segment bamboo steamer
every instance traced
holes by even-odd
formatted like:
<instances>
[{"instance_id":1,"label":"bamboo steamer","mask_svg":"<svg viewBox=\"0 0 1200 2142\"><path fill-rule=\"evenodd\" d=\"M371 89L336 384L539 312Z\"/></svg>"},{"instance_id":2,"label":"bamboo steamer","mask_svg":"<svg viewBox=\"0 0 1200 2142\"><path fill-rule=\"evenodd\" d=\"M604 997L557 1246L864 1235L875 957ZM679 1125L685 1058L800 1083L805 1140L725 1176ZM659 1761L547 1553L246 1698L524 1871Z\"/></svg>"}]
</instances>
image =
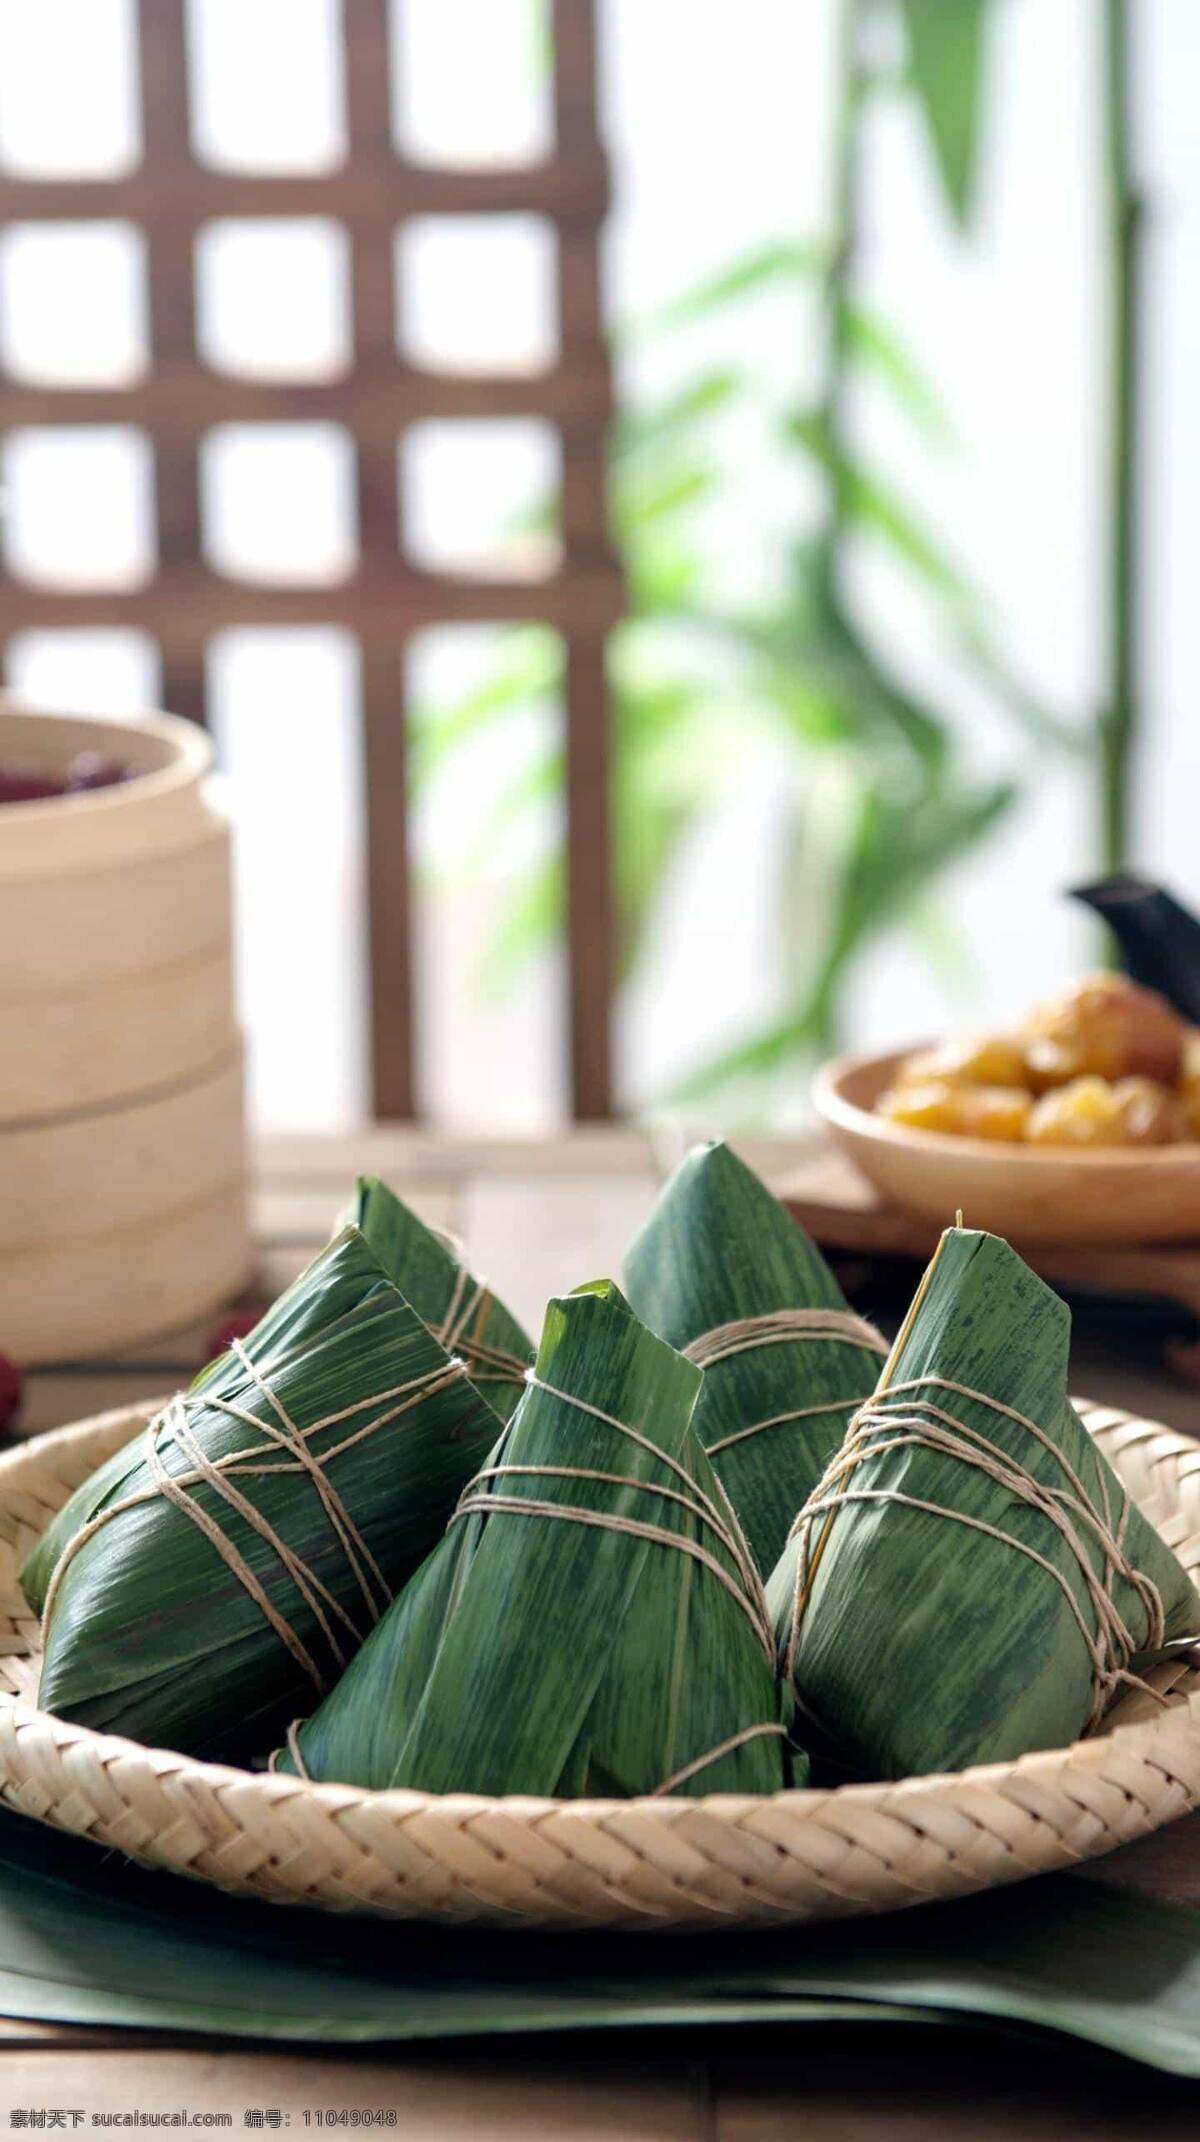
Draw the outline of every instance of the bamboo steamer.
<instances>
[{"instance_id":1,"label":"bamboo steamer","mask_svg":"<svg viewBox=\"0 0 1200 2142\"><path fill-rule=\"evenodd\" d=\"M236 1040L231 971L229 830L207 791L212 746L194 726L160 717L136 726L40 715L0 699L0 758L61 763L88 749L128 764L139 777L121 786L43 802L2 806L0 843L0 1125L101 1106L186 1079L231 1050Z\"/></svg>"},{"instance_id":2,"label":"bamboo steamer","mask_svg":"<svg viewBox=\"0 0 1200 2142\"><path fill-rule=\"evenodd\" d=\"M59 766L84 749L123 762L135 776L116 787L0 808L0 1348L27 1365L138 1342L206 1313L243 1283L247 1267L240 1051L231 978L230 831L211 794L211 744L193 725L162 716L132 725L40 713L0 695L0 757Z\"/></svg>"}]
</instances>

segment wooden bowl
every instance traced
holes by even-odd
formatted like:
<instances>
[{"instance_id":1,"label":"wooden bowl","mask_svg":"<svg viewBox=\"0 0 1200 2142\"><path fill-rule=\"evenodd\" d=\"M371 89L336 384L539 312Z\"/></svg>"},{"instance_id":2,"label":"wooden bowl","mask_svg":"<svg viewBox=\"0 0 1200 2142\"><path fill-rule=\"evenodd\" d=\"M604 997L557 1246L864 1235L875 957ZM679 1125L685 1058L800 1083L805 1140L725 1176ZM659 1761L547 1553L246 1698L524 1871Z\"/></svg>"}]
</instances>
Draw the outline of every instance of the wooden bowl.
<instances>
[{"instance_id":1,"label":"wooden bowl","mask_svg":"<svg viewBox=\"0 0 1200 2142\"><path fill-rule=\"evenodd\" d=\"M845 1056L826 1064L814 1079L813 1102L837 1142L886 1199L949 1226L960 1209L966 1224L1024 1242L1132 1245L1200 1237L1200 1143L1133 1149L1082 1150L1015 1145L911 1128L875 1115L873 1105L914 1047L883 1055Z\"/></svg>"}]
</instances>

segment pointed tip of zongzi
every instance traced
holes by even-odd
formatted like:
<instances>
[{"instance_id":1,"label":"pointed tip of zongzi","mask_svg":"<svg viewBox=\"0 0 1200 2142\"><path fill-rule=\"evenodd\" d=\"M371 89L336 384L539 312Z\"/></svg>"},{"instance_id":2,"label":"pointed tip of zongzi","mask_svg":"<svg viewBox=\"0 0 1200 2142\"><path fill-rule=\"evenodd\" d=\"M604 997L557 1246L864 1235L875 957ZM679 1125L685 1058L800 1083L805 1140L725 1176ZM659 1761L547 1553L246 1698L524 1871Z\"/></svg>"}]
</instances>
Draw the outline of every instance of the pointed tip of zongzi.
<instances>
[{"instance_id":1,"label":"pointed tip of zongzi","mask_svg":"<svg viewBox=\"0 0 1200 2142\"><path fill-rule=\"evenodd\" d=\"M921 1279L880 1376L878 1390L924 1375L937 1361L947 1341L957 1346L973 1338L981 1362L987 1363L987 1376L1005 1378L1010 1348L1015 1345L1031 1364L1036 1362L1038 1404L1060 1410L1066 1403L1072 1314L1064 1301L1030 1268L1007 1240L982 1229L946 1228Z\"/></svg>"},{"instance_id":2,"label":"pointed tip of zongzi","mask_svg":"<svg viewBox=\"0 0 1200 2142\"><path fill-rule=\"evenodd\" d=\"M649 1328L635 1313L615 1281L603 1279L587 1283L565 1295L552 1297L547 1305L531 1380L546 1379L585 1399L601 1368L605 1380L617 1388L630 1381L676 1409L682 1402L688 1420L701 1383L701 1371Z\"/></svg>"},{"instance_id":3,"label":"pointed tip of zongzi","mask_svg":"<svg viewBox=\"0 0 1200 2142\"><path fill-rule=\"evenodd\" d=\"M359 1227L387 1275L438 1339L467 1358L472 1379L501 1421L508 1418L518 1402L533 1349L527 1333L491 1288L468 1268L462 1247L455 1238L429 1225L376 1176L359 1177L354 1200L346 1217Z\"/></svg>"},{"instance_id":4,"label":"pointed tip of zongzi","mask_svg":"<svg viewBox=\"0 0 1200 2142\"><path fill-rule=\"evenodd\" d=\"M562 1324L573 1324L581 1329L591 1327L600 1332L607 1328L641 1327L641 1322L619 1286L610 1278L602 1277L578 1285L565 1294L552 1296L547 1304L538 1353L539 1361L549 1340L557 1344Z\"/></svg>"},{"instance_id":5,"label":"pointed tip of zongzi","mask_svg":"<svg viewBox=\"0 0 1200 2142\"><path fill-rule=\"evenodd\" d=\"M846 1308L845 1298L818 1248L767 1185L724 1141L716 1140L692 1148L662 1189L649 1216L627 1251L624 1263L625 1286L634 1311L671 1344L682 1347L716 1323L781 1307ZM701 1296L706 1303L703 1323L696 1322ZM718 1313L707 1313L719 1296Z\"/></svg>"}]
</instances>

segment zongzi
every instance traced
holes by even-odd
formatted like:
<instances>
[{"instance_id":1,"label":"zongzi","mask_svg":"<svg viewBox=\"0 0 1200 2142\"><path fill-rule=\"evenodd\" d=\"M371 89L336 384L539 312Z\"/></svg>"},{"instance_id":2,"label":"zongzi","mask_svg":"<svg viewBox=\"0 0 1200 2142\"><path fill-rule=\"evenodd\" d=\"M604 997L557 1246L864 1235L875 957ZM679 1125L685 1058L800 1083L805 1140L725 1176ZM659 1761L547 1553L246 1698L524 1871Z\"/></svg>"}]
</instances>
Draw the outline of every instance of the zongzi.
<instances>
[{"instance_id":1,"label":"zongzi","mask_svg":"<svg viewBox=\"0 0 1200 2142\"><path fill-rule=\"evenodd\" d=\"M360 1229L386 1273L447 1350L464 1358L472 1381L503 1421L509 1418L523 1394L525 1372L533 1357L533 1347L523 1328L486 1284L470 1273L453 1238L435 1233L378 1178L360 1178L346 1220Z\"/></svg>"},{"instance_id":2,"label":"zongzi","mask_svg":"<svg viewBox=\"0 0 1200 2142\"><path fill-rule=\"evenodd\" d=\"M851 1412L873 1388L886 1345L867 1323L852 1313L817 1248L756 1175L722 1142L693 1149L667 1185L626 1257L624 1275L630 1305L653 1331L705 1369L693 1425L731 1499L760 1568L769 1573L783 1548L793 1518L840 1443Z\"/></svg>"},{"instance_id":3,"label":"zongzi","mask_svg":"<svg viewBox=\"0 0 1200 2142\"><path fill-rule=\"evenodd\" d=\"M740 1530L690 1424L701 1374L640 1324L611 1282L551 1301L527 1393L487 1464L465 1492L445 1537L374 1631L322 1707L290 1737L279 1764L319 1780L441 1791L562 1795L778 1790L784 1783L784 1724L791 1705L778 1679L762 1589Z\"/></svg>"},{"instance_id":4,"label":"zongzi","mask_svg":"<svg viewBox=\"0 0 1200 2142\"><path fill-rule=\"evenodd\" d=\"M945 1233L869 1403L862 1408L806 1506L769 1585L769 1599L801 1718L854 1772L878 1778L947 1770L1070 1743L1095 1724L1141 1662L1168 1642L1200 1631L1200 1600L1179 1563L1128 1496L1067 1399L1069 1311L1004 1241L958 1227Z\"/></svg>"},{"instance_id":5,"label":"zongzi","mask_svg":"<svg viewBox=\"0 0 1200 2142\"><path fill-rule=\"evenodd\" d=\"M156 1417L145 1433L72 1497L67 1533L48 1543L28 1581L31 1594L44 1593L41 1706L66 1719L190 1753L238 1761L268 1751L305 1699L326 1690L441 1532L456 1498L496 1437L497 1417L382 1271L361 1234L347 1228L256 1328Z\"/></svg>"}]
</instances>

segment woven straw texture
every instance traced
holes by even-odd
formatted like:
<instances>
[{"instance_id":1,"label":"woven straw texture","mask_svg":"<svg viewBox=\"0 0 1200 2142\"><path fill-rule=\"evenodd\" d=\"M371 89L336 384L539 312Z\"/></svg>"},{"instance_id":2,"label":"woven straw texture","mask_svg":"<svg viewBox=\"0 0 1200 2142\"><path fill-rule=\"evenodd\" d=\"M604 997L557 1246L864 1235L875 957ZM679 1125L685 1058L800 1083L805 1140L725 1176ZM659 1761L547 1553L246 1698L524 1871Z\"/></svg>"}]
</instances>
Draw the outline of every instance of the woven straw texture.
<instances>
[{"instance_id":1,"label":"woven straw texture","mask_svg":"<svg viewBox=\"0 0 1200 2142\"><path fill-rule=\"evenodd\" d=\"M1135 1691L1121 1702L1102 1734L1073 1746L950 1775L773 1796L577 1802L367 1792L221 1768L64 1724L36 1709L38 1628L20 1594L16 1571L34 1538L81 1480L149 1418L145 1408L111 1413L20 1446L0 1460L0 1795L14 1809L157 1866L274 1900L400 1917L581 1926L736 1926L870 1913L967 1893L1098 1855L1175 1819L1200 1801L1200 1653L1155 1670L1168 1708ZM1082 1415L1126 1484L1195 1577L1200 1571L1200 1447L1155 1423L1085 1404Z\"/></svg>"}]
</instances>

